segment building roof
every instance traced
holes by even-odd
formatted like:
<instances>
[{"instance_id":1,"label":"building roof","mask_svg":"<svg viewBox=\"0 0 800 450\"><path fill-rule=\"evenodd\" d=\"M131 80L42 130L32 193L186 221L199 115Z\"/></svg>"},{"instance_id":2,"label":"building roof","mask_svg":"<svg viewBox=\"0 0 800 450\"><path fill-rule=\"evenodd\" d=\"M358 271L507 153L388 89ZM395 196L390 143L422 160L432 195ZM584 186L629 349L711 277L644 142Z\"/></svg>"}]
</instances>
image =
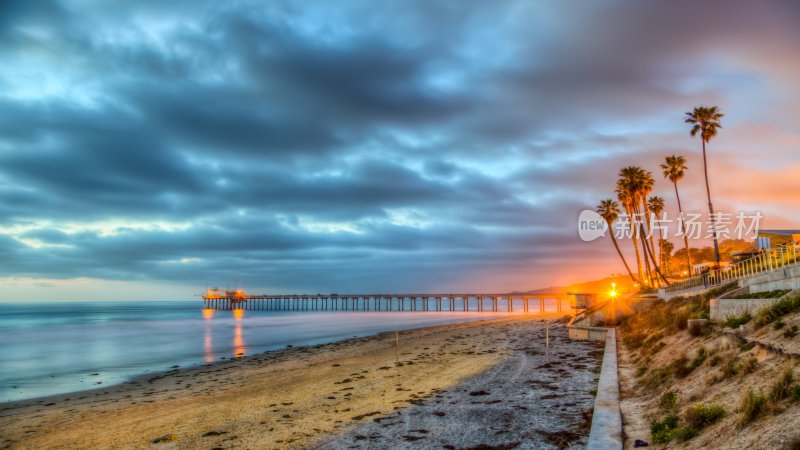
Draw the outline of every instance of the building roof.
<instances>
[{"instance_id":1,"label":"building roof","mask_svg":"<svg viewBox=\"0 0 800 450\"><path fill-rule=\"evenodd\" d=\"M800 234L800 229L792 230L767 230L763 229L758 231L758 235L764 234L768 234L784 236L791 237L791 236L796 234Z\"/></svg>"}]
</instances>

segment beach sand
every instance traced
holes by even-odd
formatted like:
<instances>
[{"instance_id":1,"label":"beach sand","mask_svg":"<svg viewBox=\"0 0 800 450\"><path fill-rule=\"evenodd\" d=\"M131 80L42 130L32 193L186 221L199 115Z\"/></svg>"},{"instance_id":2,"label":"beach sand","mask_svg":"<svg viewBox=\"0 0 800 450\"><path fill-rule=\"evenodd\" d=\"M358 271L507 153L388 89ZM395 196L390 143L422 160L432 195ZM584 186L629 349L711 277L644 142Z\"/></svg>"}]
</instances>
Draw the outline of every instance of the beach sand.
<instances>
[{"instance_id":1,"label":"beach sand","mask_svg":"<svg viewBox=\"0 0 800 450\"><path fill-rule=\"evenodd\" d=\"M538 448L584 442L588 432L586 411L591 409L601 351L595 344L567 341L564 324L552 325L550 355L545 354L543 321L531 316L433 327L400 332L397 349L394 332L311 347L294 348L182 370L173 371L101 389L0 405L0 448L262 448L421 447L450 445L454 448L490 443L517 443Z\"/></svg>"}]
</instances>

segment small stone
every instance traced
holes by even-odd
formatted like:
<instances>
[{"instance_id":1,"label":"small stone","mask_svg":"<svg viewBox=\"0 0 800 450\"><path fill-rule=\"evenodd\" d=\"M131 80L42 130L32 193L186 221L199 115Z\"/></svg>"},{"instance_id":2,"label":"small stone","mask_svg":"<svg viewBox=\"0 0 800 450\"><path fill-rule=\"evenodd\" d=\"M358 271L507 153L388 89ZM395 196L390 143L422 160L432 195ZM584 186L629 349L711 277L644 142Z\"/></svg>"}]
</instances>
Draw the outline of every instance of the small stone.
<instances>
[{"instance_id":1,"label":"small stone","mask_svg":"<svg viewBox=\"0 0 800 450\"><path fill-rule=\"evenodd\" d=\"M151 443L155 444L162 443L173 442L179 439L179 436L175 434L170 433L152 440Z\"/></svg>"}]
</instances>

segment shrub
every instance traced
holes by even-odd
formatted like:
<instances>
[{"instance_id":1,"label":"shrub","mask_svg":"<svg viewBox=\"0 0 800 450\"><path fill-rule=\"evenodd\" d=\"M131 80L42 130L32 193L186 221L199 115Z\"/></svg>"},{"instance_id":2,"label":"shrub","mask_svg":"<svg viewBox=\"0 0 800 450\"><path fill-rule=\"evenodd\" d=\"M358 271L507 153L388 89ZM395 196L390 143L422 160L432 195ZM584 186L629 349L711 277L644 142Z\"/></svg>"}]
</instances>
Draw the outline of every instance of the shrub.
<instances>
[{"instance_id":1,"label":"shrub","mask_svg":"<svg viewBox=\"0 0 800 450\"><path fill-rule=\"evenodd\" d=\"M785 448L788 450L800 450L800 434L797 434L790 440L788 444Z\"/></svg>"},{"instance_id":2,"label":"shrub","mask_svg":"<svg viewBox=\"0 0 800 450\"><path fill-rule=\"evenodd\" d=\"M782 319L781 320L780 318L775 321L774 325L773 325L775 330L779 330L783 328L785 325L785 324Z\"/></svg>"},{"instance_id":3,"label":"shrub","mask_svg":"<svg viewBox=\"0 0 800 450\"><path fill-rule=\"evenodd\" d=\"M693 322L688 328L689 334L693 337L697 337L707 335L709 331L708 322Z\"/></svg>"},{"instance_id":4,"label":"shrub","mask_svg":"<svg viewBox=\"0 0 800 450\"><path fill-rule=\"evenodd\" d=\"M684 419L690 428L701 429L714 423L726 415L726 411L722 406L716 405L708 405L701 403L697 403L687 409L684 414Z\"/></svg>"},{"instance_id":5,"label":"shrub","mask_svg":"<svg viewBox=\"0 0 800 450\"><path fill-rule=\"evenodd\" d=\"M659 406L662 411L669 412L673 411L676 409L678 401L678 395L673 391L669 391L661 395L659 402Z\"/></svg>"},{"instance_id":6,"label":"shrub","mask_svg":"<svg viewBox=\"0 0 800 450\"><path fill-rule=\"evenodd\" d=\"M782 298L769 306L761 309L755 318L754 322L757 327L761 327L770 323L796 310L800 309L800 293L796 293L796 294Z\"/></svg>"},{"instance_id":7,"label":"shrub","mask_svg":"<svg viewBox=\"0 0 800 450\"><path fill-rule=\"evenodd\" d=\"M724 327L731 328L737 328L741 325L743 325L749 322L753 319L752 315L747 312L740 316L727 316L726 320L723 324Z\"/></svg>"},{"instance_id":8,"label":"shrub","mask_svg":"<svg viewBox=\"0 0 800 450\"><path fill-rule=\"evenodd\" d=\"M766 398L759 394L755 394L751 388L746 392L742 398L741 404L739 409L741 413L739 420L739 425L743 427L750 423L757 418L764 412L766 404Z\"/></svg>"},{"instance_id":9,"label":"shrub","mask_svg":"<svg viewBox=\"0 0 800 450\"><path fill-rule=\"evenodd\" d=\"M741 368L742 373L747 374L752 373L757 368L758 362L757 358L754 356L749 356L742 361Z\"/></svg>"},{"instance_id":10,"label":"shrub","mask_svg":"<svg viewBox=\"0 0 800 450\"><path fill-rule=\"evenodd\" d=\"M732 377L736 375L740 372L741 366L738 362L737 357L733 357L728 359L721 369L722 372L725 377Z\"/></svg>"},{"instance_id":11,"label":"shrub","mask_svg":"<svg viewBox=\"0 0 800 450\"><path fill-rule=\"evenodd\" d=\"M671 435L672 439L673 439L679 442L683 442L688 440L694 437L698 434L698 430L694 428L690 427L679 427L672 431Z\"/></svg>"},{"instance_id":12,"label":"shrub","mask_svg":"<svg viewBox=\"0 0 800 450\"><path fill-rule=\"evenodd\" d=\"M667 443L672 439L671 432L677 428L679 419L677 415L671 414L665 417L660 421L653 419L650 426L651 436L652 440L656 443Z\"/></svg>"},{"instance_id":13,"label":"shrub","mask_svg":"<svg viewBox=\"0 0 800 450\"><path fill-rule=\"evenodd\" d=\"M800 385L795 385L792 389L792 393L791 393L793 401L800 401Z\"/></svg>"},{"instance_id":14,"label":"shrub","mask_svg":"<svg viewBox=\"0 0 800 450\"><path fill-rule=\"evenodd\" d=\"M682 442L690 439L698 434L698 430L692 427L678 427L679 419L675 414L669 414L660 421L653 419L650 427L651 433L651 437L654 443L665 444L673 440Z\"/></svg>"},{"instance_id":15,"label":"shrub","mask_svg":"<svg viewBox=\"0 0 800 450\"><path fill-rule=\"evenodd\" d=\"M771 387L769 395L769 401L773 404L777 403L791 395L791 391L793 380L793 368L788 367L782 371L778 378Z\"/></svg>"},{"instance_id":16,"label":"shrub","mask_svg":"<svg viewBox=\"0 0 800 450\"><path fill-rule=\"evenodd\" d=\"M740 344L739 345L739 350L743 352L746 352L750 350L755 347L756 343L752 341L747 341L749 342L744 342Z\"/></svg>"},{"instance_id":17,"label":"shrub","mask_svg":"<svg viewBox=\"0 0 800 450\"><path fill-rule=\"evenodd\" d=\"M795 337L798 333L798 325L794 325L784 330L783 335L786 338L790 339Z\"/></svg>"},{"instance_id":18,"label":"shrub","mask_svg":"<svg viewBox=\"0 0 800 450\"><path fill-rule=\"evenodd\" d=\"M672 362L669 367L675 376L679 378L684 378L690 374L694 370L695 366L690 365L688 359L685 355L681 355Z\"/></svg>"},{"instance_id":19,"label":"shrub","mask_svg":"<svg viewBox=\"0 0 800 450\"><path fill-rule=\"evenodd\" d=\"M720 355L714 354L709 360L709 365L713 367L717 366L718 365L722 362L722 358Z\"/></svg>"},{"instance_id":20,"label":"shrub","mask_svg":"<svg viewBox=\"0 0 800 450\"><path fill-rule=\"evenodd\" d=\"M688 312L684 311L680 311L674 315L673 322L673 327L678 330L683 330L687 328L687 322L690 316Z\"/></svg>"},{"instance_id":21,"label":"shrub","mask_svg":"<svg viewBox=\"0 0 800 450\"><path fill-rule=\"evenodd\" d=\"M708 356L708 352L706 348L704 347L700 347L702 348L698 349L696 357L692 360L691 364L692 368L696 368L702 365L705 361Z\"/></svg>"}]
</instances>

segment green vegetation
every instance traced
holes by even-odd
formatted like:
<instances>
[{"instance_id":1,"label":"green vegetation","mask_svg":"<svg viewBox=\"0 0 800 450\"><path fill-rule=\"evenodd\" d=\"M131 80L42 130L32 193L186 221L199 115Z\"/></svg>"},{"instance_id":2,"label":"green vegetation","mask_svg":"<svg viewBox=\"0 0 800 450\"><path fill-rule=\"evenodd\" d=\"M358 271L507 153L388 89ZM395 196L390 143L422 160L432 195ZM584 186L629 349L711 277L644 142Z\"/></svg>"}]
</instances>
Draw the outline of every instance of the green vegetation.
<instances>
[{"instance_id":1,"label":"green vegetation","mask_svg":"<svg viewBox=\"0 0 800 450\"><path fill-rule=\"evenodd\" d=\"M688 328L689 333L692 337L696 337L705 336L709 334L711 330L708 322L702 322L694 321Z\"/></svg>"},{"instance_id":2,"label":"green vegetation","mask_svg":"<svg viewBox=\"0 0 800 450\"><path fill-rule=\"evenodd\" d=\"M747 312L740 316L727 316L726 320L723 324L724 327L729 328L737 328L742 325L749 323L753 318L750 313Z\"/></svg>"},{"instance_id":3,"label":"green vegetation","mask_svg":"<svg viewBox=\"0 0 800 450\"><path fill-rule=\"evenodd\" d=\"M796 434L789 442L785 448L787 449L785 450L800 450L800 434Z\"/></svg>"},{"instance_id":4,"label":"green vegetation","mask_svg":"<svg viewBox=\"0 0 800 450\"><path fill-rule=\"evenodd\" d=\"M661 420L653 419L650 426L651 436L654 443L665 444L673 440L680 442L686 441L697 435L697 429L689 427L679 427L678 425L680 420L678 416L674 414L669 414Z\"/></svg>"},{"instance_id":5,"label":"green vegetation","mask_svg":"<svg viewBox=\"0 0 800 450\"><path fill-rule=\"evenodd\" d=\"M735 299L760 299L777 298L781 297L789 292L789 290L774 290L772 291L756 293L748 293L740 294L732 296L728 298Z\"/></svg>"},{"instance_id":6,"label":"green vegetation","mask_svg":"<svg viewBox=\"0 0 800 450\"><path fill-rule=\"evenodd\" d=\"M708 318L708 299L737 288L736 282L712 290L705 294L690 297L676 301L655 301L650 308L635 315L626 317L621 323L620 327L623 344L634 353L632 360L637 366L636 376L639 380L640 385L648 389L654 389L662 386L672 378L682 378L688 376L695 369L709 361L710 366L720 365L722 358L707 349L700 349L691 360L685 355L679 356L664 367L652 367L652 361L666 345L662 338L684 331L687 319ZM708 329L703 329L704 335Z\"/></svg>"},{"instance_id":7,"label":"green vegetation","mask_svg":"<svg viewBox=\"0 0 800 450\"><path fill-rule=\"evenodd\" d=\"M771 305L764 308L759 311L755 318L754 323L758 328L762 327L779 319L786 315L794 312L800 309L800 291L792 295L788 295Z\"/></svg>"},{"instance_id":8,"label":"green vegetation","mask_svg":"<svg viewBox=\"0 0 800 450\"><path fill-rule=\"evenodd\" d=\"M720 369L722 379L734 377L741 374L742 375L750 374L756 370L758 366L758 361L756 357L752 356L748 356L744 360L740 361L738 356L732 355L727 358Z\"/></svg>"},{"instance_id":9,"label":"green vegetation","mask_svg":"<svg viewBox=\"0 0 800 450\"><path fill-rule=\"evenodd\" d=\"M741 365L741 372L744 374L749 374L755 371L758 365L758 359L754 356L750 356L745 358Z\"/></svg>"},{"instance_id":10,"label":"green vegetation","mask_svg":"<svg viewBox=\"0 0 800 450\"><path fill-rule=\"evenodd\" d=\"M707 358L709 354L705 347L701 347L697 352L697 354L691 363L691 367L694 368L700 367L704 363Z\"/></svg>"},{"instance_id":11,"label":"green vegetation","mask_svg":"<svg viewBox=\"0 0 800 450\"><path fill-rule=\"evenodd\" d=\"M791 395L793 400L796 401L800 401L800 385L795 385L792 389Z\"/></svg>"},{"instance_id":12,"label":"green vegetation","mask_svg":"<svg viewBox=\"0 0 800 450\"><path fill-rule=\"evenodd\" d=\"M612 199L607 199L600 202L596 208L596 212L606 221L609 230L613 230L613 223L619 218L619 204ZM610 234L612 242L628 273L632 280L640 284L642 284L639 278L636 278L633 274L620 248L614 232L608 234Z\"/></svg>"},{"instance_id":13,"label":"green vegetation","mask_svg":"<svg viewBox=\"0 0 800 450\"><path fill-rule=\"evenodd\" d=\"M710 192L707 164L706 151L706 144L713 138L717 136L718 130L722 128L719 120L725 115L720 112L719 107L715 106L706 107L701 106L694 108L691 112L687 112L684 122L693 126L689 134L693 137L699 134L701 138L705 181L707 193L709 212L713 222L714 212ZM719 264L720 258L717 234L715 231L713 235L715 258L716 263Z\"/></svg>"},{"instance_id":14,"label":"green vegetation","mask_svg":"<svg viewBox=\"0 0 800 450\"><path fill-rule=\"evenodd\" d=\"M673 412L676 410L678 402L678 396L676 392L672 391L663 393L659 400L659 407L662 411L667 412Z\"/></svg>"},{"instance_id":15,"label":"green vegetation","mask_svg":"<svg viewBox=\"0 0 800 450\"><path fill-rule=\"evenodd\" d=\"M786 338L790 339L795 337L798 333L799 329L798 325L794 325L784 330L783 335Z\"/></svg>"},{"instance_id":16,"label":"green vegetation","mask_svg":"<svg viewBox=\"0 0 800 450\"><path fill-rule=\"evenodd\" d=\"M697 403L687 409L684 414L684 419L688 427L699 430L718 421L726 415L726 411L722 406L716 405L709 405L701 403Z\"/></svg>"},{"instance_id":17,"label":"green vegetation","mask_svg":"<svg viewBox=\"0 0 800 450\"><path fill-rule=\"evenodd\" d=\"M741 352L745 352L749 351L755 347L756 343L752 341L746 341L748 342L743 342L739 344L739 349Z\"/></svg>"},{"instance_id":18,"label":"green vegetation","mask_svg":"<svg viewBox=\"0 0 800 450\"><path fill-rule=\"evenodd\" d=\"M783 370L777 379L770 388L769 399L770 404L775 405L782 400L789 397L792 393L792 386L794 377L793 374L793 368L788 367Z\"/></svg>"},{"instance_id":19,"label":"green vegetation","mask_svg":"<svg viewBox=\"0 0 800 450\"><path fill-rule=\"evenodd\" d=\"M751 387L743 396L739 410L741 414L739 420L739 425L743 427L755 420L764 412L767 402L766 398L761 395L755 394Z\"/></svg>"},{"instance_id":20,"label":"green vegetation","mask_svg":"<svg viewBox=\"0 0 800 450\"><path fill-rule=\"evenodd\" d=\"M736 357L733 357L728 359L721 369L722 373L725 377L731 377L735 376L739 374L741 370L741 365Z\"/></svg>"},{"instance_id":21,"label":"green vegetation","mask_svg":"<svg viewBox=\"0 0 800 450\"><path fill-rule=\"evenodd\" d=\"M678 442L684 442L694 437L698 434L698 430L690 427L678 427L672 431L671 435L672 439Z\"/></svg>"},{"instance_id":22,"label":"green vegetation","mask_svg":"<svg viewBox=\"0 0 800 450\"><path fill-rule=\"evenodd\" d=\"M666 157L664 163L660 165L664 177L670 180L673 184L678 205L679 214L682 216L683 212L678 190L677 184L684 176L687 169L686 160L683 156L673 155ZM680 224L684 242L684 247L687 255L686 264L686 272L691 274L692 266L691 254L689 248L687 233L683 233L683 223L681 220Z\"/></svg>"}]
</instances>

